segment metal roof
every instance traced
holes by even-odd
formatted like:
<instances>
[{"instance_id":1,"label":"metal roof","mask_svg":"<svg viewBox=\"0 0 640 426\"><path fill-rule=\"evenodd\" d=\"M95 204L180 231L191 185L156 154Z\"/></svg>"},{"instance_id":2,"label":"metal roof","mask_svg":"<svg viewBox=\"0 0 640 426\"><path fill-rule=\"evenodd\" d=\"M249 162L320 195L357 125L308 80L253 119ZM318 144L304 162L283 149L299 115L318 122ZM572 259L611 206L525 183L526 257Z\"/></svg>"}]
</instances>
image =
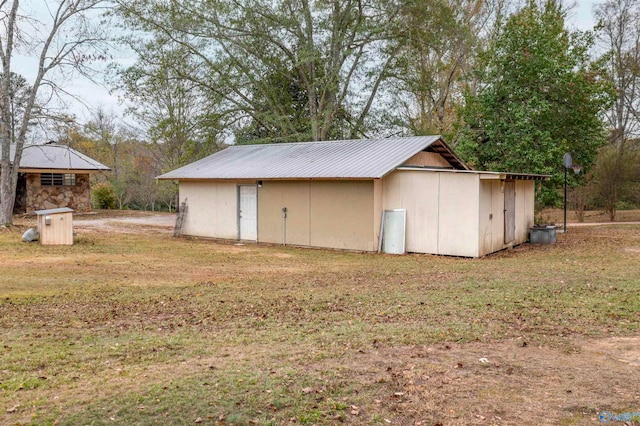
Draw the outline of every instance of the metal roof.
<instances>
[{"instance_id":1,"label":"metal roof","mask_svg":"<svg viewBox=\"0 0 640 426\"><path fill-rule=\"evenodd\" d=\"M449 160L456 168L469 169L442 140L440 136L421 136L419 137L388 138L318 142L290 143L251 145L234 145L205 158L162 175L157 179L370 179L381 178L402 164L417 153L426 149L433 145L447 154Z\"/></svg>"},{"instance_id":2,"label":"metal roof","mask_svg":"<svg viewBox=\"0 0 640 426\"><path fill-rule=\"evenodd\" d=\"M19 169L67 170L109 171L110 168L87 156L67 146L50 143L41 145L25 145L23 151ZM11 145L10 158L13 159L15 154L15 146Z\"/></svg>"},{"instance_id":3,"label":"metal roof","mask_svg":"<svg viewBox=\"0 0 640 426\"><path fill-rule=\"evenodd\" d=\"M61 207L63 208L59 208L40 210L35 211L33 212L37 215L47 215L65 213L73 212L75 211L70 208L66 207Z\"/></svg>"}]
</instances>

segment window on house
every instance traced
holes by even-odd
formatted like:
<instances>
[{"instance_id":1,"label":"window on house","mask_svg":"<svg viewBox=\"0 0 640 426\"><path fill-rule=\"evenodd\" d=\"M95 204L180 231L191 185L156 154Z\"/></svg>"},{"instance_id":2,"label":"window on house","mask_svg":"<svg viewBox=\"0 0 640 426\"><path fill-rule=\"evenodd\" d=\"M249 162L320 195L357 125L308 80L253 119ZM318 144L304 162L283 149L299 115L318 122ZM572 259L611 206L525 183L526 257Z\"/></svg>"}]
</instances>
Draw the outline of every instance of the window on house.
<instances>
[{"instance_id":1,"label":"window on house","mask_svg":"<svg viewBox=\"0 0 640 426\"><path fill-rule=\"evenodd\" d=\"M41 186L76 186L76 174L67 174L45 173L41 173Z\"/></svg>"}]
</instances>

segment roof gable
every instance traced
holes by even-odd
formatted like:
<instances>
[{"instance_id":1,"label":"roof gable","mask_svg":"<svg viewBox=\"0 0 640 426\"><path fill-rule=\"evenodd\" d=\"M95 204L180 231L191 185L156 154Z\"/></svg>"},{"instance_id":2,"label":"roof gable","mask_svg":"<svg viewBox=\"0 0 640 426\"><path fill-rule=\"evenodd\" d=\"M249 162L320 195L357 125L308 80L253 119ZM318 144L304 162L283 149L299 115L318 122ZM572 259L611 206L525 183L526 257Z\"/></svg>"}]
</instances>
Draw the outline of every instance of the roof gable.
<instances>
[{"instance_id":1,"label":"roof gable","mask_svg":"<svg viewBox=\"0 0 640 426\"><path fill-rule=\"evenodd\" d=\"M417 153L432 146L456 168L463 170L469 169L442 140L440 136L420 136L422 137L388 138L318 142L290 143L254 145L234 145L207 157L158 177L160 179L370 179L381 178L402 164Z\"/></svg>"}]
</instances>

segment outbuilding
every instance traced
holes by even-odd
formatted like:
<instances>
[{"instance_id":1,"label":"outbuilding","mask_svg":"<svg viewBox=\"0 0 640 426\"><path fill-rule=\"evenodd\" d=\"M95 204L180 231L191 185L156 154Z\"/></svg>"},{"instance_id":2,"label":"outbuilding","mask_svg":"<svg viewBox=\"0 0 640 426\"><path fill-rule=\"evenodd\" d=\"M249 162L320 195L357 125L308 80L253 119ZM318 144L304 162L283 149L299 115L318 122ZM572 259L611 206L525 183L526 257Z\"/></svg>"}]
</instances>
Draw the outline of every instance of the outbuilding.
<instances>
[{"instance_id":1,"label":"outbuilding","mask_svg":"<svg viewBox=\"0 0 640 426\"><path fill-rule=\"evenodd\" d=\"M33 144L24 146L19 167L14 213L32 213L37 210L61 208L70 208L77 212L85 212L91 209L90 175L95 173L109 171L110 168L74 149L68 146L51 142L44 144ZM15 145L11 145L10 154L12 160L15 156Z\"/></svg>"},{"instance_id":2,"label":"outbuilding","mask_svg":"<svg viewBox=\"0 0 640 426\"><path fill-rule=\"evenodd\" d=\"M534 220L535 181L548 178L541 175L477 171L470 169L440 136L417 137L233 146L157 178L179 181L179 198L189 206L181 228L184 235L364 251L377 251L381 244L381 234L386 236L383 217L402 211L400 226L393 227L400 235L402 251L471 257L478 257L525 242Z\"/></svg>"},{"instance_id":3,"label":"outbuilding","mask_svg":"<svg viewBox=\"0 0 640 426\"><path fill-rule=\"evenodd\" d=\"M53 209L39 210L34 212L37 216L38 230L40 242L44 245L73 245L73 210L66 207Z\"/></svg>"}]
</instances>

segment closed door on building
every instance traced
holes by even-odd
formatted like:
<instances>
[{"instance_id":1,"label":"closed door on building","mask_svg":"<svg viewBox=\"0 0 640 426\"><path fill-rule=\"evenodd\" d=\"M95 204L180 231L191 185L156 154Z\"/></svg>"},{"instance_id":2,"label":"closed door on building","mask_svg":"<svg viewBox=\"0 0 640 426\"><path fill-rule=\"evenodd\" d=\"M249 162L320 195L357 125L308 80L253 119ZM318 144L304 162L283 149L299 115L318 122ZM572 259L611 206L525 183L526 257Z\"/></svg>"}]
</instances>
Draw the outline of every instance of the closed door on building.
<instances>
[{"instance_id":1,"label":"closed door on building","mask_svg":"<svg viewBox=\"0 0 640 426\"><path fill-rule=\"evenodd\" d=\"M515 240L515 212L515 181L505 181L504 190L504 243L507 244Z\"/></svg>"},{"instance_id":2,"label":"closed door on building","mask_svg":"<svg viewBox=\"0 0 640 426\"><path fill-rule=\"evenodd\" d=\"M239 240L257 240L257 185L238 185L238 199L239 197L238 210L239 236Z\"/></svg>"}]
</instances>

